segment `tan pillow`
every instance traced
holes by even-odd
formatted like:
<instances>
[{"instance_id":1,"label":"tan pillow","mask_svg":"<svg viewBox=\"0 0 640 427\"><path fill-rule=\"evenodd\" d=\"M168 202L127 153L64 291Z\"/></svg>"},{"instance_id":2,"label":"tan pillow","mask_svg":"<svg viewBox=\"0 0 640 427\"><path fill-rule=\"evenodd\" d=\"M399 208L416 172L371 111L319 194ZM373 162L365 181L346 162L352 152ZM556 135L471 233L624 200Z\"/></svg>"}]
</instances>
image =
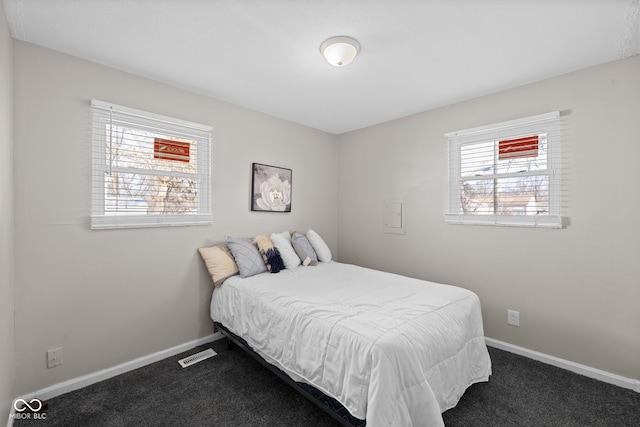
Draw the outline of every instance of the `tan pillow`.
<instances>
[{"instance_id":1,"label":"tan pillow","mask_svg":"<svg viewBox=\"0 0 640 427\"><path fill-rule=\"evenodd\" d=\"M198 250L205 263L207 269L210 274L215 287L220 287L225 280L230 277L239 273L238 267L231 253L225 244L221 244L210 247L200 248Z\"/></svg>"}]
</instances>

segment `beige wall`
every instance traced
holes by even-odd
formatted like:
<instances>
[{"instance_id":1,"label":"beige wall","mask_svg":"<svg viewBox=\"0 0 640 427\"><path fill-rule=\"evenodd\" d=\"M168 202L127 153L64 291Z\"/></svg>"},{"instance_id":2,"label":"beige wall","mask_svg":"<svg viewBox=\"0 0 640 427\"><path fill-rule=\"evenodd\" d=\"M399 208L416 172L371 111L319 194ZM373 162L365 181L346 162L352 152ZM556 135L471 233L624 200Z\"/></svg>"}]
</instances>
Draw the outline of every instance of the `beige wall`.
<instances>
[{"instance_id":1,"label":"beige wall","mask_svg":"<svg viewBox=\"0 0 640 427\"><path fill-rule=\"evenodd\" d=\"M636 139L640 132L640 56L626 59L350 133L338 137L15 40L12 50L5 19L0 15L0 100L1 200L16 200L0 206L0 227L2 328L0 332L0 395L4 412L15 392L27 393L210 334L212 329L208 313L211 285L195 248L224 240L224 235L247 236L270 231L316 228L340 260L469 288L481 297L487 336L631 378L640 378L640 345L639 224L632 219L640 207L633 173L640 149ZM213 173L213 227L89 231L91 153L89 101L94 98L214 126ZM547 230L444 225L447 194L447 158L445 132L551 111L563 110L564 214L571 222L565 230ZM293 212L287 215L249 212L250 166L253 161L293 168ZM407 235L383 235L382 206L386 198L405 198ZM64 365L46 370L45 351L59 346L63 347ZM506 325L506 309L520 310L521 328ZM13 324L14 280L15 284L15 374ZM12 119L15 161L11 163ZM15 216L15 254L11 235ZM15 94L15 110L11 109L11 91Z\"/></svg>"},{"instance_id":2,"label":"beige wall","mask_svg":"<svg viewBox=\"0 0 640 427\"><path fill-rule=\"evenodd\" d=\"M223 241L226 234L241 237L285 230L314 228L323 236L333 251L337 252L337 137L329 134L244 109L26 43L15 41L15 222L16 364L18 393L28 392L212 334L213 329L208 310L212 285L197 252L198 247ZM213 226L91 231L89 225L91 191L91 120L89 104L92 98L213 126ZM251 162L263 163L292 169L292 214L249 212ZM52 369L45 368L45 350L62 346L64 364Z\"/></svg>"},{"instance_id":3,"label":"beige wall","mask_svg":"<svg viewBox=\"0 0 640 427\"><path fill-rule=\"evenodd\" d=\"M14 367L14 313L13 234L13 167L12 163L13 153L12 128L13 76L13 57L12 42L3 6L0 2L0 425L7 418L14 395L15 374Z\"/></svg>"},{"instance_id":4,"label":"beige wall","mask_svg":"<svg viewBox=\"0 0 640 427\"><path fill-rule=\"evenodd\" d=\"M640 379L640 226L636 218L640 208L637 171L640 154L640 55L611 63L341 135L339 139L339 260L384 269L430 280L463 286L479 294L482 304L486 336L634 379ZM562 111L563 193L563 214L571 221L567 229L557 230L446 225L443 218L447 200L447 143L443 133L556 110ZM385 198L405 198L406 236L383 234L382 207ZM521 327L506 325L507 309L519 310Z\"/></svg>"}]
</instances>

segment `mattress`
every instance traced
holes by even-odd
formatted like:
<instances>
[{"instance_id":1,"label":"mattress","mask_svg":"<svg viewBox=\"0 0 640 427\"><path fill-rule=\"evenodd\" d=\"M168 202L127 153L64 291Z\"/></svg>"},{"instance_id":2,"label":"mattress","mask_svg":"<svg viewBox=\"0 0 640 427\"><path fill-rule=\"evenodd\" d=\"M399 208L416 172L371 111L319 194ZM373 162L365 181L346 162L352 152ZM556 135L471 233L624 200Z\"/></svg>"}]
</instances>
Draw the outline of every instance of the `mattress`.
<instances>
[{"instance_id":1,"label":"mattress","mask_svg":"<svg viewBox=\"0 0 640 427\"><path fill-rule=\"evenodd\" d=\"M293 270L285 269L276 274L264 273L247 278L231 277L212 293L211 318L245 340L252 349L268 362L283 371L295 381L309 384L341 403L355 418L364 419L369 427L392 426L443 425L441 413L455 406L466 389L473 383L487 381L491 373L491 362L485 345L479 297L474 293L462 288L430 282L342 263L330 262L307 267L301 266Z\"/></svg>"}]
</instances>

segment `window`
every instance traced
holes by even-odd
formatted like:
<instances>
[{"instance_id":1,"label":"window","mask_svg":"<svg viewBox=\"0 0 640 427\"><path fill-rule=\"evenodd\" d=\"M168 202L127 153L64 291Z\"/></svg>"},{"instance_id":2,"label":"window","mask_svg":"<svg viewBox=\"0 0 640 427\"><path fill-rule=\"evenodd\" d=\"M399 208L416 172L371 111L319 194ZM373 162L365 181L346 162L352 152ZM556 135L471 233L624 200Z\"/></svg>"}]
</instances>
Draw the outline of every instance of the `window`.
<instances>
[{"instance_id":1,"label":"window","mask_svg":"<svg viewBox=\"0 0 640 427\"><path fill-rule=\"evenodd\" d=\"M212 224L211 205L211 127L136 110L99 101L92 100L92 119L93 123L92 140L93 147L92 202L91 229L195 225Z\"/></svg>"},{"instance_id":2,"label":"window","mask_svg":"<svg viewBox=\"0 0 640 427\"><path fill-rule=\"evenodd\" d=\"M526 118L444 134L449 140L449 211L445 216L446 223L454 224L478 224L562 228L560 205L559 111Z\"/></svg>"}]
</instances>

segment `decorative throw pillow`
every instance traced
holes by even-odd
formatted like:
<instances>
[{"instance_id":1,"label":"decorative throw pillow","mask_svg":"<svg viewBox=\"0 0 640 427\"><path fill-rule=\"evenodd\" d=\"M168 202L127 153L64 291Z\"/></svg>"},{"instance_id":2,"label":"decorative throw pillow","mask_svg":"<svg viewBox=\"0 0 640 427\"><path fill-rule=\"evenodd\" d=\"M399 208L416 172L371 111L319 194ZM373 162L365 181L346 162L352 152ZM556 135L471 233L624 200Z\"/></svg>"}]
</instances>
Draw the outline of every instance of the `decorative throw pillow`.
<instances>
[{"instance_id":1,"label":"decorative throw pillow","mask_svg":"<svg viewBox=\"0 0 640 427\"><path fill-rule=\"evenodd\" d=\"M252 243L252 239L242 238L234 238L227 235L226 241L229 248L234 257L239 269L240 276L244 278L248 277L267 271L267 268L256 246Z\"/></svg>"},{"instance_id":2,"label":"decorative throw pillow","mask_svg":"<svg viewBox=\"0 0 640 427\"><path fill-rule=\"evenodd\" d=\"M317 255L319 262L330 262L332 259L332 255L330 250L323 239L318 233L311 229L309 229L306 236Z\"/></svg>"},{"instance_id":3,"label":"decorative throw pillow","mask_svg":"<svg viewBox=\"0 0 640 427\"><path fill-rule=\"evenodd\" d=\"M291 243L291 236L288 231L283 231L285 232L271 234L271 238L275 246L278 250L284 262L285 268L290 269L294 269L299 266L301 262L300 259L294 250Z\"/></svg>"},{"instance_id":4,"label":"decorative throw pillow","mask_svg":"<svg viewBox=\"0 0 640 427\"><path fill-rule=\"evenodd\" d=\"M292 244L295 251L304 266L313 266L317 265L318 261L317 256L309 241L305 235L296 231L292 236Z\"/></svg>"},{"instance_id":5,"label":"decorative throw pillow","mask_svg":"<svg viewBox=\"0 0 640 427\"><path fill-rule=\"evenodd\" d=\"M257 244L259 252L260 252L268 270L272 273L277 273L281 270L285 268L284 263L278 250L275 246L272 240L268 235L257 236L254 240L254 243Z\"/></svg>"},{"instance_id":6,"label":"decorative throw pillow","mask_svg":"<svg viewBox=\"0 0 640 427\"><path fill-rule=\"evenodd\" d=\"M212 279L213 283L215 287L220 287L225 280L230 277L239 273L238 267L234 260L233 256L230 252L227 246L223 244L219 244L211 247L207 247L199 248L198 250Z\"/></svg>"}]
</instances>

